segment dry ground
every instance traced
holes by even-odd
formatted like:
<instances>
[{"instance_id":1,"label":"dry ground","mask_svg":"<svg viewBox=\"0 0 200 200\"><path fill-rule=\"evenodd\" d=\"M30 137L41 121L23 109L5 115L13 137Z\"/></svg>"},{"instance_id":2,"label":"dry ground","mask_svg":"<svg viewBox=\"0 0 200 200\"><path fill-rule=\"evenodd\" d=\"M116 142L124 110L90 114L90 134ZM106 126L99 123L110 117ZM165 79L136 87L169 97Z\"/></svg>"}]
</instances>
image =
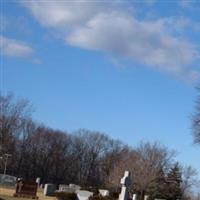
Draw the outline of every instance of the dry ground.
<instances>
[{"instance_id":1,"label":"dry ground","mask_svg":"<svg viewBox=\"0 0 200 200\"><path fill-rule=\"evenodd\" d=\"M6 187L0 186L0 198L2 198L6 200L32 200L29 198L30 199L25 198L21 198L13 197L14 191L15 193L15 188L13 187ZM47 197L43 195L43 190L39 189L37 193L37 196L39 196L39 200L56 200L56 198L54 197Z\"/></svg>"}]
</instances>

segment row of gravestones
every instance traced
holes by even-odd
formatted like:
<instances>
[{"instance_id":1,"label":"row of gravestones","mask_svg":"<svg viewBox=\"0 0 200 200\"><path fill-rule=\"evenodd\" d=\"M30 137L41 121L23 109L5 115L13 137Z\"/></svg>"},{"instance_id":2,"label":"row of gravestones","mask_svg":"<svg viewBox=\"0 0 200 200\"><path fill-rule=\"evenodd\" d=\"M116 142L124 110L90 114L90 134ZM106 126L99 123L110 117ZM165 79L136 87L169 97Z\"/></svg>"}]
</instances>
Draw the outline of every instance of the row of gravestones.
<instances>
[{"instance_id":1,"label":"row of gravestones","mask_svg":"<svg viewBox=\"0 0 200 200\"><path fill-rule=\"evenodd\" d=\"M68 184L70 185L59 185L59 189L58 192L77 193L76 194L79 200L88 200L90 196L93 196L93 192L92 192L85 190L81 190L81 187L78 185L72 184ZM56 190L56 186L53 184L45 184L44 189L44 195L46 196L50 196L54 194ZM107 190L99 189L99 193L103 196L109 196L109 191Z\"/></svg>"},{"instance_id":2,"label":"row of gravestones","mask_svg":"<svg viewBox=\"0 0 200 200\"><path fill-rule=\"evenodd\" d=\"M78 200L88 200L89 198L89 197L93 196L93 192L88 191L84 190L81 190L81 187L78 185L72 184L68 184L70 185L59 185L59 191L57 192L62 192L75 193L77 194ZM117 200L128 200L128 188L130 185L131 184L130 179L130 175L129 171L125 171L124 175L120 182L121 184L121 192L119 195L119 199ZM50 196L54 194L56 190L56 189L55 185L51 184L45 184L44 191L44 195L46 196ZM99 193L103 196L109 196L109 190L101 190L100 188ZM132 200L136 200L137 199L137 195L135 194L133 194ZM144 200L148 200L149 196L145 194L144 199ZM154 199L157 200L166 200L164 199Z\"/></svg>"},{"instance_id":3,"label":"row of gravestones","mask_svg":"<svg viewBox=\"0 0 200 200\"><path fill-rule=\"evenodd\" d=\"M16 188L16 192L14 195L14 196L19 197L25 197L30 196L37 199L38 197L36 196L37 192L37 189L40 185L40 178L37 178L35 182L34 183L26 182L22 181L24 180L19 180L17 183ZM78 200L87 200L90 198L89 197L93 196L93 192L92 192L85 190L81 190L81 187L78 185L72 184L68 184L70 185L59 185L59 188L58 192L65 192L72 193L76 193ZM124 175L120 182L121 184L121 192L119 195L119 196L118 200L128 200L128 188L130 185L130 173L127 171L125 171ZM53 184L45 184L44 189L44 194L45 196L49 196L53 195L56 191L56 186ZM101 190L100 188L99 193L103 196L109 196L109 191L107 190ZM133 194L132 200L136 200L137 198L136 194ZM144 200L148 200L148 195L145 195ZM154 199L157 200L166 200L164 199Z\"/></svg>"}]
</instances>

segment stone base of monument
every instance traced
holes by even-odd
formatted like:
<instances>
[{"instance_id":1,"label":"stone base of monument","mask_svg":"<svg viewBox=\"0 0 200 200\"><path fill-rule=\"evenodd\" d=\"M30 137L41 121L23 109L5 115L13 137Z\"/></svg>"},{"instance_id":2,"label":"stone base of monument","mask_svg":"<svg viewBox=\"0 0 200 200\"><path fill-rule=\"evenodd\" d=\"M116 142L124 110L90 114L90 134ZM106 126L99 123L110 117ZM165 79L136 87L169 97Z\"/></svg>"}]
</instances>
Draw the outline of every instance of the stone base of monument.
<instances>
[{"instance_id":1,"label":"stone base of monument","mask_svg":"<svg viewBox=\"0 0 200 200\"><path fill-rule=\"evenodd\" d=\"M34 196L25 194L16 194L16 192L13 196L13 197L26 198L35 199L39 199L39 197L38 196Z\"/></svg>"}]
</instances>

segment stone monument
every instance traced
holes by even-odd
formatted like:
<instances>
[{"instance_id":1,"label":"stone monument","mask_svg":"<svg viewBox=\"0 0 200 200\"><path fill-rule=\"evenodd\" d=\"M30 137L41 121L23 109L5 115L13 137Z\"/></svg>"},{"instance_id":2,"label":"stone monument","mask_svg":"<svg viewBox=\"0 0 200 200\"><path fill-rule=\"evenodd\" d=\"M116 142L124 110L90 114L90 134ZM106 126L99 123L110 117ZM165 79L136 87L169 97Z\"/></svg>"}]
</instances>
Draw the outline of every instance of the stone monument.
<instances>
[{"instance_id":1,"label":"stone monument","mask_svg":"<svg viewBox=\"0 0 200 200\"><path fill-rule=\"evenodd\" d=\"M133 194L132 200L136 200L137 199L137 195L135 194Z\"/></svg>"},{"instance_id":2,"label":"stone monument","mask_svg":"<svg viewBox=\"0 0 200 200\"><path fill-rule=\"evenodd\" d=\"M144 200L148 200L149 198L148 194L147 196L146 194L144 197Z\"/></svg>"},{"instance_id":3,"label":"stone monument","mask_svg":"<svg viewBox=\"0 0 200 200\"><path fill-rule=\"evenodd\" d=\"M128 194L127 187L130 186L130 175L129 171L125 171L124 175L120 182L121 186L122 184L121 193L119 195L119 199L117 200L127 200L128 198Z\"/></svg>"},{"instance_id":4,"label":"stone monument","mask_svg":"<svg viewBox=\"0 0 200 200\"><path fill-rule=\"evenodd\" d=\"M26 182L21 180L17 182L16 186L16 190L13 196L15 197L30 198L34 199L38 199L37 194L37 183L33 182Z\"/></svg>"}]
</instances>

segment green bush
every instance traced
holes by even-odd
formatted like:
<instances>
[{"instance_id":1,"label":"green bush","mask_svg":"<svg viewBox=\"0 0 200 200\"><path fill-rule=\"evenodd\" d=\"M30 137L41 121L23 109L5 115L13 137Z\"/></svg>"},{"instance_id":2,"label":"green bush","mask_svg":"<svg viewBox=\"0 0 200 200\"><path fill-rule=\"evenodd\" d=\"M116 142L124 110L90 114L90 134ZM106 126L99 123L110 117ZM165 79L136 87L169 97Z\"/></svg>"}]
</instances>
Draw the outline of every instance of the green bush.
<instances>
[{"instance_id":1,"label":"green bush","mask_svg":"<svg viewBox=\"0 0 200 200\"><path fill-rule=\"evenodd\" d=\"M75 193L61 192L57 192L56 191L55 196L58 200L77 200L77 195Z\"/></svg>"}]
</instances>

